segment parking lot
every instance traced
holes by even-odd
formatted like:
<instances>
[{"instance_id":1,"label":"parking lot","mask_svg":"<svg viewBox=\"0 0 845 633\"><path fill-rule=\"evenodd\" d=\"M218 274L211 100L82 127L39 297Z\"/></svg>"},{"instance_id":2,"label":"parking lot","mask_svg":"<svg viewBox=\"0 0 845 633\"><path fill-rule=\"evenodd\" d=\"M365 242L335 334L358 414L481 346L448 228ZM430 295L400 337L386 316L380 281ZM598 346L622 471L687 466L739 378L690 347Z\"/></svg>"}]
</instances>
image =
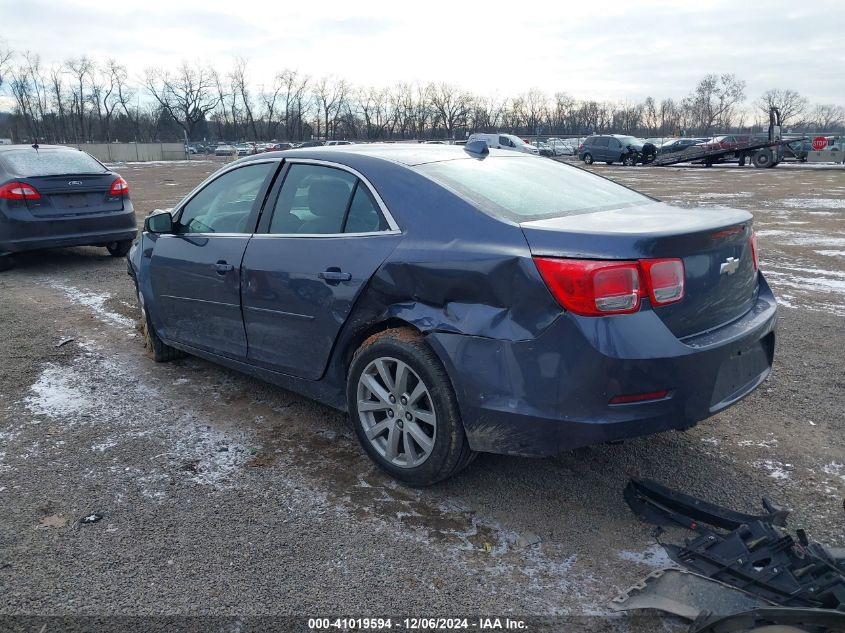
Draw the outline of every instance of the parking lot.
<instances>
[{"instance_id":1,"label":"parking lot","mask_svg":"<svg viewBox=\"0 0 845 633\"><path fill-rule=\"evenodd\" d=\"M738 509L756 512L763 494L794 510L791 526L803 526L818 541L840 545L845 524L845 169L785 163L776 168L591 166L591 170L671 203L745 208L754 214L762 267L781 304L774 370L768 381L741 403L689 430L582 449L544 460L483 455L459 477L423 491L401 487L379 472L360 450L342 415L301 397L194 358L156 365L146 356L136 325L135 293L124 262L97 248L73 248L19 256L17 268L0 275L0 352L7 361L0 366L0 586L6 614L294 614L441 615L474 613L592 615L607 612L606 600L667 560L647 525L636 521L621 497L628 476L637 474ZM139 222L151 209L169 207L223 163L212 159L114 166L129 183ZM104 518L92 524L78 521L95 512Z\"/></svg>"}]
</instances>

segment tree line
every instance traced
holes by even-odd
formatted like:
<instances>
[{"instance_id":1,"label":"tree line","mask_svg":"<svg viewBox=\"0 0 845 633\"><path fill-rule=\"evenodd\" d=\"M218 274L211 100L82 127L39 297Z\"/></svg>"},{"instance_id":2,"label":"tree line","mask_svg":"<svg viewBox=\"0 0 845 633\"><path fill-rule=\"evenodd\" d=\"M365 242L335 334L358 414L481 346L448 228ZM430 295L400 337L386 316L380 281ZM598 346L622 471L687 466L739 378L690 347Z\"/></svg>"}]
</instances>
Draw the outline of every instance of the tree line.
<instances>
[{"instance_id":1,"label":"tree line","mask_svg":"<svg viewBox=\"0 0 845 633\"><path fill-rule=\"evenodd\" d=\"M151 142L172 140L299 141L313 138L375 140L464 138L468 132L510 132L522 135L564 136L608 132L627 133L641 136L710 135L719 132L765 130L771 105L779 108L787 130L839 132L845 129L845 108L835 104L812 104L794 90L773 88L749 103L744 81L731 74L706 74L683 99L649 97L638 103L578 99L565 92L548 93L536 88L514 96L480 96L448 82L402 82L384 88L357 86L335 76L314 77L295 69L283 69L268 82L251 77L247 61L237 57L226 72L209 65L184 62L172 68L147 68L141 78L130 78L126 66L113 59L99 61L83 56L46 66L33 51L15 52L0 44L0 93L12 96L14 111L0 120L0 134L21 142L75 143L124 141Z\"/></svg>"}]
</instances>

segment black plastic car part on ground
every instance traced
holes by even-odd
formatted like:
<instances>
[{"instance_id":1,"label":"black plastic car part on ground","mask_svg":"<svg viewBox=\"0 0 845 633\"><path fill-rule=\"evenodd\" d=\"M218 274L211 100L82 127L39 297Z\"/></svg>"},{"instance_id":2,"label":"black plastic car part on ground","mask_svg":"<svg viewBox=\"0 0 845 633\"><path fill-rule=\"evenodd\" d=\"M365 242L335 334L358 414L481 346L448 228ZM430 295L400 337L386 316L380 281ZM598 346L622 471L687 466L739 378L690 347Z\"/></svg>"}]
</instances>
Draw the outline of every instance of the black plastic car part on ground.
<instances>
[{"instance_id":1,"label":"black plastic car part on ground","mask_svg":"<svg viewBox=\"0 0 845 633\"><path fill-rule=\"evenodd\" d=\"M794 537L784 529L788 512L764 499L765 515L751 515L737 512L667 488L652 481L633 479L626 488L624 495L628 504L640 519L661 525L680 525L699 534L682 545L663 544L670 557L681 566L700 575L759 597L770 603L788 607L816 608L845 612L845 551L811 541L804 530L798 529Z\"/></svg>"},{"instance_id":2,"label":"black plastic car part on ground","mask_svg":"<svg viewBox=\"0 0 845 633\"><path fill-rule=\"evenodd\" d=\"M90 245L107 247L111 255L125 256L137 232L134 210L129 197L129 187L124 179L85 152L64 146L10 145L0 147L0 260L8 260L9 255L17 252L56 247Z\"/></svg>"}]
</instances>

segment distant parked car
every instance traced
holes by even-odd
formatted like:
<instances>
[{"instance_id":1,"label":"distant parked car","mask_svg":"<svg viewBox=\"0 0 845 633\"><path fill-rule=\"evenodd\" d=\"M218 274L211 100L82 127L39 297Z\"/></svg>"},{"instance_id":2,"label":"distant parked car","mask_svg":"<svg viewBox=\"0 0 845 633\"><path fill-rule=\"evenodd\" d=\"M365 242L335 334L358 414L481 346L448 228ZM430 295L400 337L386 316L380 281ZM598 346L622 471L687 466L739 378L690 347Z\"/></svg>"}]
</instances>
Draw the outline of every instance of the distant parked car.
<instances>
[{"instance_id":1,"label":"distant parked car","mask_svg":"<svg viewBox=\"0 0 845 633\"><path fill-rule=\"evenodd\" d=\"M526 153L538 155L539 149L524 142L524 140L512 134L498 134L476 133L470 136L467 142L472 143L476 141L484 141L489 148L514 150Z\"/></svg>"},{"instance_id":2,"label":"distant parked car","mask_svg":"<svg viewBox=\"0 0 845 633\"><path fill-rule=\"evenodd\" d=\"M325 146L353 145L351 144L354 144L350 141L346 140L328 140L330 141L326 141Z\"/></svg>"},{"instance_id":3,"label":"distant parked car","mask_svg":"<svg viewBox=\"0 0 845 633\"><path fill-rule=\"evenodd\" d=\"M707 139L697 138L680 138L676 139L671 139L662 145L658 147L658 154L668 154L683 151L691 147L697 146L707 141Z\"/></svg>"},{"instance_id":4,"label":"distant parked car","mask_svg":"<svg viewBox=\"0 0 845 633\"><path fill-rule=\"evenodd\" d=\"M278 151L282 151L292 149L293 145L291 143L284 142L280 143L271 143L266 146L263 151L265 152Z\"/></svg>"},{"instance_id":5,"label":"distant parked car","mask_svg":"<svg viewBox=\"0 0 845 633\"><path fill-rule=\"evenodd\" d=\"M197 154L198 152L196 146L190 145L185 145L185 152L188 154Z\"/></svg>"},{"instance_id":6,"label":"distant parked car","mask_svg":"<svg viewBox=\"0 0 845 633\"><path fill-rule=\"evenodd\" d=\"M323 141L315 140L309 140L298 144L295 146L297 149L302 148L319 147L324 145Z\"/></svg>"},{"instance_id":7,"label":"distant parked car","mask_svg":"<svg viewBox=\"0 0 845 633\"><path fill-rule=\"evenodd\" d=\"M641 154L644 144L642 140L632 136L622 135L598 135L588 137L579 148L579 157L586 165L598 161L602 161L609 165L615 162L620 162L625 165L635 165Z\"/></svg>"},{"instance_id":8,"label":"distant parked car","mask_svg":"<svg viewBox=\"0 0 845 633\"><path fill-rule=\"evenodd\" d=\"M738 135L724 135L715 137L709 140L705 140L701 145L704 149L712 150L733 149L749 144L753 139L751 135Z\"/></svg>"},{"instance_id":9,"label":"distant parked car","mask_svg":"<svg viewBox=\"0 0 845 633\"><path fill-rule=\"evenodd\" d=\"M534 145L536 146L541 156L550 157L554 156L554 153L550 145L544 142L538 142Z\"/></svg>"},{"instance_id":10,"label":"distant parked car","mask_svg":"<svg viewBox=\"0 0 845 633\"><path fill-rule=\"evenodd\" d=\"M215 146L214 153L217 156L230 156L238 152L237 148L235 146L228 144L223 144Z\"/></svg>"},{"instance_id":11,"label":"distant parked car","mask_svg":"<svg viewBox=\"0 0 845 633\"><path fill-rule=\"evenodd\" d=\"M424 141L424 144L432 144L443 145L447 144L443 141L441 140L428 140Z\"/></svg>"},{"instance_id":12,"label":"distant parked car","mask_svg":"<svg viewBox=\"0 0 845 633\"><path fill-rule=\"evenodd\" d=\"M11 267L11 253L46 248L87 245L104 246L115 258L126 255L137 232L133 206L129 198L129 186L123 178L83 151L61 146L2 145L0 149L0 270Z\"/></svg>"},{"instance_id":13,"label":"distant parked car","mask_svg":"<svg viewBox=\"0 0 845 633\"><path fill-rule=\"evenodd\" d=\"M549 138L547 143L551 149L554 156L571 156L575 154L577 150L576 146L570 141L554 138Z\"/></svg>"}]
</instances>

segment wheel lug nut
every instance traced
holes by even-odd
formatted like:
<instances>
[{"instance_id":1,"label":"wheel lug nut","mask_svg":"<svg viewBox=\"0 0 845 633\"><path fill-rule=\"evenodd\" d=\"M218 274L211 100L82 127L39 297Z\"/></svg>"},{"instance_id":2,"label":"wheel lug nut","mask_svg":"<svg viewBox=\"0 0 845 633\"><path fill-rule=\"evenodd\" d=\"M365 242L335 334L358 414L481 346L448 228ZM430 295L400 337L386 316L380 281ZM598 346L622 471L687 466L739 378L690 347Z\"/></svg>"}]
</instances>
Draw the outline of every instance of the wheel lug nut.
<instances>
[{"instance_id":1,"label":"wheel lug nut","mask_svg":"<svg viewBox=\"0 0 845 633\"><path fill-rule=\"evenodd\" d=\"M395 403L396 401L396 399L394 395L391 395L389 396L389 400L391 403Z\"/></svg>"},{"instance_id":2,"label":"wheel lug nut","mask_svg":"<svg viewBox=\"0 0 845 633\"><path fill-rule=\"evenodd\" d=\"M402 405L406 405L408 401L407 402L407 398L403 396L404 397L401 397L400 401Z\"/></svg>"},{"instance_id":3,"label":"wheel lug nut","mask_svg":"<svg viewBox=\"0 0 845 633\"><path fill-rule=\"evenodd\" d=\"M390 418L394 417L394 411L392 410L388 410L388 413L387 413Z\"/></svg>"},{"instance_id":4,"label":"wheel lug nut","mask_svg":"<svg viewBox=\"0 0 845 633\"><path fill-rule=\"evenodd\" d=\"M410 414L409 412L405 414L405 418L409 421L411 421L413 417L411 413Z\"/></svg>"}]
</instances>

